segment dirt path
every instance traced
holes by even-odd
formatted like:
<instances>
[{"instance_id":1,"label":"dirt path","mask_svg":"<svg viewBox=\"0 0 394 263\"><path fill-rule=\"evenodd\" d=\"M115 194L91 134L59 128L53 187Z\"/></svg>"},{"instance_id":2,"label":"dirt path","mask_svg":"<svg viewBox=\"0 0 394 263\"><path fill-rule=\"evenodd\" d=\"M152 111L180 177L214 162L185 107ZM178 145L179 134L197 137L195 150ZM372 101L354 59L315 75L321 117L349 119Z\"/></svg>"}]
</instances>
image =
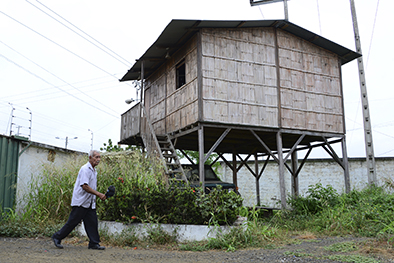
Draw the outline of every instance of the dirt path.
<instances>
[{"instance_id":1,"label":"dirt path","mask_svg":"<svg viewBox=\"0 0 394 263\"><path fill-rule=\"evenodd\" d=\"M78 262L117 263L133 262L154 263L164 262L169 263L195 262L210 263L223 262L227 263L238 262L342 262L319 258L323 256L342 254L337 252L330 252L323 248L332 244L350 241L359 242L366 239L350 238L330 238L301 241L275 249L265 249L239 250L234 252L216 251L201 252L173 251L153 249L129 248L128 249L109 247L103 251L96 251L87 249L87 244L72 244L72 240L64 242L64 249L59 249L55 248L50 238L24 239L26 238L8 238L0 237L0 263L27 262L70 262L74 263ZM378 262L394 262L394 255L386 253L378 256L380 258ZM360 250L352 253L356 253L360 254Z\"/></svg>"}]
</instances>

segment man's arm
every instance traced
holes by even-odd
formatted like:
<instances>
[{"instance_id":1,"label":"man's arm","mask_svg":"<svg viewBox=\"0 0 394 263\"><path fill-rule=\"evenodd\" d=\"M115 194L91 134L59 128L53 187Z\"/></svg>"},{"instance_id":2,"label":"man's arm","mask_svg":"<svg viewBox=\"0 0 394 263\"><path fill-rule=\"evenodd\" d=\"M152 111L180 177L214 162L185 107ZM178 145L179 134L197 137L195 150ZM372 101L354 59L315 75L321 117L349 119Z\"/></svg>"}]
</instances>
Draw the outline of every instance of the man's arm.
<instances>
[{"instance_id":1,"label":"man's arm","mask_svg":"<svg viewBox=\"0 0 394 263\"><path fill-rule=\"evenodd\" d=\"M85 185L82 185L83 190L84 190L89 193L93 194L100 198L100 199L104 201L105 199L106 201L106 197L105 194L103 194L97 191L92 189L88 184L83 184Z\"/></svg>"}]
</instances>

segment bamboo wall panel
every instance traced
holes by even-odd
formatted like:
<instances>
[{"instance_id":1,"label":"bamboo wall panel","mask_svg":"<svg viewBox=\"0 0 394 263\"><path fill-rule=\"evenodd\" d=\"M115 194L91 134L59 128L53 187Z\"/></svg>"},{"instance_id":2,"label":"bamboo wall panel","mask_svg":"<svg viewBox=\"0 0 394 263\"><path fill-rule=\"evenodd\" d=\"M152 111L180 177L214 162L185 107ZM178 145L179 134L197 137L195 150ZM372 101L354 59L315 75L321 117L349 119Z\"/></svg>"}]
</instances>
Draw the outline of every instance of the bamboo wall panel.
<instances>
[{"instance_id":1,"label":"bamboo wall panel","mask_svg":"<svg viewBox=\"0 0 394 263\"><path fill-rule=\"evenodd\" d=\"M198 120L198 105L197 100L198 96L197 89L197 79L195 79L191 82L190 82L169 96L167 100L167 111L166 124L167 132L173 132L188 126L194 123Z\"/></svg>"},{"instance_id":2,"label":"bamboo wall panel","mask_svg":"<svg viewBox=\"0 0 394 263\"><path fill-rule=\"evenodd\" d=\"M203 99L203 118L207 121L236 124L278 127L278 113L277 76L275 62L275 43L274 32L272 28L260 28L256 29L202 29L202 45Z\"/></svg>"},{"instance_id":3,"label":"bamboo wall panel","mask_svg":"<svg viewBox=\"0 0 394 263\"><path fill-rule=\"evenodd\" d=\"M197 99L197 59L196 38L192 38L187 45L171 56L166 65L159 69L157 73L152 75L146 82L145 102L149 101L149 109L147 109L149 117L154 129L157 134L163 134L174 131L191 124L190 122L196 122L198 109L192 109L192 105L197 108L197 104L193 104ZM184 59L185 61L186 84L180 88L176 90L176 65Z\"/></svg>"},{"instance_id":4,"label":"bamboo wall panel","mask_svg":"<svg viewBox=\"0 0 394 263\"><path fill-rule=\"evenodd\" d=\"M325 132L343 133L343 117L344 113L342 102L340 79L339 58L334 54L315 46L309 42L298 38L284 31L278 30L278 49L280 73L281 115L283 127L288 128L302 129Z\"/></svg>"},{"instance_id":5,"label":"bamboo wall panel","mask_svg":"<svg viewBox=\"0 0 394 263\"><path fill-rule=\"evenodd\" d=\"M334 54L279 29L267 28L233 29L207 28L201 30L202 107L203 121L222 123L270 127L279 127L279 115L281 119L281 125L285 128L327 132L343 133L343 107L339 63L339 58ZM198 94L197 72L198 66L197 37L193 37L185 46L181 48L160 68L146 80L145 105L156 133L170 133L184 128L198 121ZM176 64L185 59L186 85L176 90ZM276 61L276 49L278 53L278 61ZM275 40L277 34L278 48Z\"/></svg>"},{"instance_id":6,"label":"bamboo wall panel","mask_svg":"<svg viewBox=\"0 0 394 263\"><path fill-rule=\"evenodd\" d=\"M140 118L139 111L139 105L135 105L134 107L130 109L121 116L121 125L122 123L121 130L120 139L122 140L138 134L139 132L139 116Z\"/></svg>"}]
</instances>

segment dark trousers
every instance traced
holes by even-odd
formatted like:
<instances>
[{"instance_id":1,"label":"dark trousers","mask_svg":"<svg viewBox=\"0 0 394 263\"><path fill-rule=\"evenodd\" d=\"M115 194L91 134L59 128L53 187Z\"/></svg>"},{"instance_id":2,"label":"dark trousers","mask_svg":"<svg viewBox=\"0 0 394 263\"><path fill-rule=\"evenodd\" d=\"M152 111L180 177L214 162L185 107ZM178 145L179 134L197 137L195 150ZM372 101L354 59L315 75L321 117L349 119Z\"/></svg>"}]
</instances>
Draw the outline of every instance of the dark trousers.
<instances>
[{"instance_id":1,"label":"dark trousers","mask_svg":"<svg viewBox=\"0 0 394 263\"><path fill-rule=\"evenodd\" d=\"M99 244L100 240L98 230L98 221L96 211L97 210L89 208L85 208L78 206L73 206L67 222L60 230L53 235L54 238L61 240L68 236L68 235L83 219L84 226L89 239L89 247L94 245Z\"/></svg>"}]
</instances>

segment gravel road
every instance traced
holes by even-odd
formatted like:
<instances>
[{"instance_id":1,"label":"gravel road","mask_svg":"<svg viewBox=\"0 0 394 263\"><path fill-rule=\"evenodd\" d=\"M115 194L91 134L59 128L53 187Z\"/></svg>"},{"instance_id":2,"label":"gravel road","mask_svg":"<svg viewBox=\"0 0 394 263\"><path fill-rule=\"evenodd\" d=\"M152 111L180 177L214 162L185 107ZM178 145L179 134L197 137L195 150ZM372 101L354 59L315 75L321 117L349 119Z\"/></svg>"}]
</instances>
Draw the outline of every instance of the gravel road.
<instances>
[{"instance_id":1,"label":"gravel road","mask_svg":"<svg viewBox=\"0 0 394 263\"><path fill-rule=\"evenodd\" d=\"M197 252L164 250L160 249L128 248L107 247L104 251L87 250L87 243L76 242L71 239L67 239L62 242L64 249L57 249L50 238L38 238L34 239L20 238L8 238L0 237L0 263L27 262L35 263L40 262L93 262L118 263L132 262L155 263L163 262L170 263L196 262L209 263L223 262L227 263L238 262L339 262L320 258L323 256L333 255L342 253L328 251L324 248L332 244L350 241L356 242L361 242L366 239L349 237L345 238L340 237L309 240L304 240L275 249L261 249L239 250L234 252L216 251ZM384 255L374 254L375 258L380 260L378 262L394 262L394 254L385 251ZM347 253L356 253L360 254L360 251ZM365 249L362 253L366 254Z\"/></svg>"}]
</instances>

